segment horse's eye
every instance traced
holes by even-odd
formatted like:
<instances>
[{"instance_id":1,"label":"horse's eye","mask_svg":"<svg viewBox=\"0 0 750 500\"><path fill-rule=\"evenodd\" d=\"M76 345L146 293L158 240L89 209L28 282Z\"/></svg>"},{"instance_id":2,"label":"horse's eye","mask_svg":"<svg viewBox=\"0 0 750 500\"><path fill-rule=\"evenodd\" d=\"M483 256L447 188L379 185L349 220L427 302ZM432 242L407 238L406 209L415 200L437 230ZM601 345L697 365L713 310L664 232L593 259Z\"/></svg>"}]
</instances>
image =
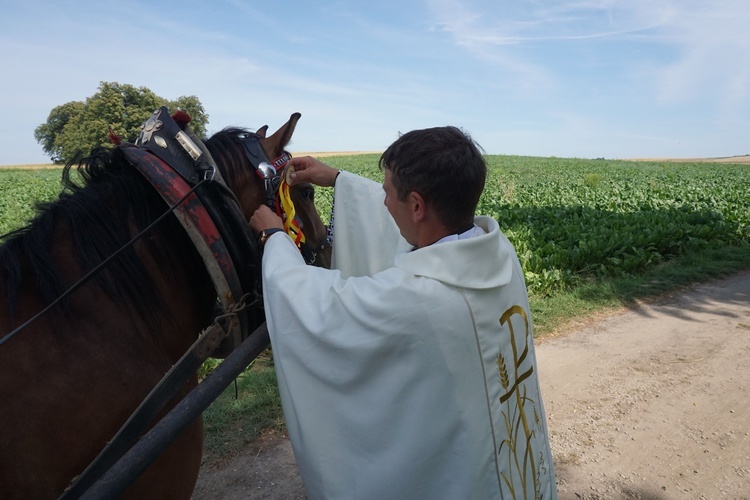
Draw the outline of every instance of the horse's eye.
<instances>
[{"instance_id":1,"label":"horse's eye","mask_svg":"<svg viewBox=\"0 0 750 500\"><path fill-rule=\"evenodd\" d=\"M303 189L301 195L302 193L303 198L304 198L310 201L314 201L315 193L314 188L310 187L310 188Z\"/></svg>"}]
</instances>

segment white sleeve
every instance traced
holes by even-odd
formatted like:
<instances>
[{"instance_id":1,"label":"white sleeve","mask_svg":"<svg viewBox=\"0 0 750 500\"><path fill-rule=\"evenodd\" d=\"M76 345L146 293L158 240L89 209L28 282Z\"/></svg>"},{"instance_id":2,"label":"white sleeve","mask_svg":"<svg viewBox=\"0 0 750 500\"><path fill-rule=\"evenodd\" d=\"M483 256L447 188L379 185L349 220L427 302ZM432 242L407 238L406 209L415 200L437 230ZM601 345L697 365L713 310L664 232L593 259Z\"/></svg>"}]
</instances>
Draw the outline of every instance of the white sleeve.
<instances>
[{"instance_id":1,"label":"white sleeve","mask_svg":"<svg viewBox=\"0 0 750 500\"><path fill-rule=\"evenodd\" d=\"M340 270L344 277L357 276L371 276L393 266L395 255L408 249L409 245L400 234L399 229L383 204L385 195L381 184L342 170L336 181L334 204L334 234L332 260L332 268Z\"/></svg>"}]
</instances>

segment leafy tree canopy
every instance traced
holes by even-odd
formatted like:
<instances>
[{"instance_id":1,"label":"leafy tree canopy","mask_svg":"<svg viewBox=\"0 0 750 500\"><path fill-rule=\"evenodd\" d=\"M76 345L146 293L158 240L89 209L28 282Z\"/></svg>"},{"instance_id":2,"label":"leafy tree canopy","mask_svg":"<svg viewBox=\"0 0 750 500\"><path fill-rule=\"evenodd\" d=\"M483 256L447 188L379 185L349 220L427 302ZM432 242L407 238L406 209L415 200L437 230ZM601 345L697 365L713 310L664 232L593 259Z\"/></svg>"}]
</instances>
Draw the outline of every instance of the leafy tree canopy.
<instances>
[{"instance_id":1,"label":"leafy tree canopy","mask_svg":"<svg viewBox=\"0 0 750 500\"><path fill-rule=\"evenodd\" d=\"M161 106L166 106L172 113L179 109L189 114L191 118L190 126L200 138L205 136L208 117L199 99L194 96L183 96L171 101L158 96L147 88L112 82L100 82L98 91L84 102L74 101L53 108L46 122L38 126L34 131L35 138L52 161L58 163L66 163L80 154L86 154L96 147L111 145L108 137L110 130L127 142L136 142L141 126L152 113Z\"/></svg>"}]
</instances>

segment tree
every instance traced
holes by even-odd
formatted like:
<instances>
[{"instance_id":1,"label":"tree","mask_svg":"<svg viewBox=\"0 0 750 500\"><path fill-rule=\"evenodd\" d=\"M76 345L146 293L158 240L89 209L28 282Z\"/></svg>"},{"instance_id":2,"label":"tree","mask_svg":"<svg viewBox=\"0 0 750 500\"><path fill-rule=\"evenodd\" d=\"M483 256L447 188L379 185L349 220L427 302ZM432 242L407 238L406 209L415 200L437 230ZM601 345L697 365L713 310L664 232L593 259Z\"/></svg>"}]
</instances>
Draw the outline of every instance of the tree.
<instances>
[{"instance_id":1,"label":"tree","mask_svg":"<svg viewBox=\"0 0 750 500\"><path fill-rule=\"evenodd\" d=\"M35 138L41 145L45 153L56 163L65 163L82 154L86 154L96 147L110 145L109 132L113 132L126 142L135 142L140 132L141 126L152 113L161 106L166 106L172 112L182 110L191 116L191 127L200 138L205 135L208 116L198 98L194 96L182 96L172 102L160 97L145 87L135 87L131 85L114 82L100 82L98 91L84 102L74 101L53 108L46 122L38 126L34 132Z\"/></svg>"},{"instance_id":2,"label":"tree","mask_svg":"<svg viewBox=\"0 0 750 500\"><path fill-rule=\"evenodd\" d=\"M63 145L63 131L68 123L72 122L76 125L79 121L79 117L83 114L85 106L81 101L73 101L56 107L51 111L46 123L43 124L36 128L34 133L36 141L41 144L43 149L51 158L53 162L62 162L65 155Z\"/></svg>"},{"instance_id":3,"label":"tree","mask_svg":"<svg viewBox=\"0 0 750 500\"><path fill-rule=\"evenodd\" d=\"M208 116L205 111L203 106L196 96L180 96L177 100L168 102L166 105L168 109L173 110L179 109L189 114L191 118L190 127L200 138L204 138L206 133L206 128L208 121Z\"/></svg>"}]
</instances>

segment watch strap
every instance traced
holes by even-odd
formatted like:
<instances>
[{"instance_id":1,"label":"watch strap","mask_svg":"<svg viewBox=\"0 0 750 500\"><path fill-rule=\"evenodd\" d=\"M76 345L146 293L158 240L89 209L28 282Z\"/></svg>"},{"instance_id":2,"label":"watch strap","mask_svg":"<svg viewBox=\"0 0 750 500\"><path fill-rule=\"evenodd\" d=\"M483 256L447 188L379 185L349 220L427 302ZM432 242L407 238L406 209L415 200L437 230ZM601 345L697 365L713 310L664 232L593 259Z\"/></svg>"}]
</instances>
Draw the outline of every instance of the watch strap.
<instances>
[{"instance_id":1,"label":"watch strap","mask_svg":"<svg viewBox=\"0 0 750 500\"><path fill-rule=\"evenodd\" d=\"M268 238L272 235L278 232L282 232L285 231L281 228L268 228L270 229L265 229L260 232L258 236L259 241L261 248L263 248Z\"/></svg>"}]
</instances>

